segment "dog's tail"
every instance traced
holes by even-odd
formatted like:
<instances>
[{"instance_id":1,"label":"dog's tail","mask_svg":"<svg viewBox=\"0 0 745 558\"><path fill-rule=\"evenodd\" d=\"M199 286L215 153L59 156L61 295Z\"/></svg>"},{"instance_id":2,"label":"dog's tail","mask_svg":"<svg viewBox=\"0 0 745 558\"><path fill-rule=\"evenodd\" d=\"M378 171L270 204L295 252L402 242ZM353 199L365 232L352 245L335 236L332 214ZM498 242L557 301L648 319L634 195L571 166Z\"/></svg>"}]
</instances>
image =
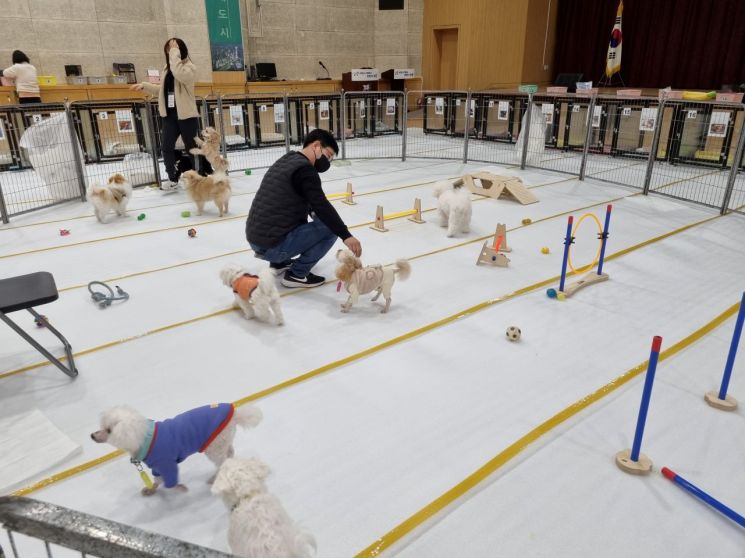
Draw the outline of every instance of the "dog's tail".
<instances>
[{"instance_id":1,"label":"dog's tail","mask_svg":"<svg viewBox=\"0 0 745 558\"><path fill-rule=\"evenodd\" d=\"M295 556L304 557L315 555L317 552L317 544L315 538L310 533L301 531L296 534L294 541L295 545Z\"/></svg>"},{"instance_id":2,"label":"dog's tail","mask_svg":"<svg viewBox=\"0 0 745 558\"><path fill-rule=\"evenodd\" d=\"M437 181L433 188L433 194L435 198L439 198L442 193L452 188L452 184L448 181Z\"/></svg>"},{"instance_id":3,"label":"dog's tail","mask_svg":"<svg viewBox=\"0 0 745 558\"><path fill-rule=\"evenodd\" d=\"M109 197L109 192L108 188L99 184L92 184L87 191L87 198L89 202L94 197L106 198Z\"/></svg>"},{"instance_id":4,"label":"dog's tail","mask_svg":"<svg viewBox=\"0 0 745 558\"><path fill-rule=\"evenodd\" d=\"M237 424L245 428L256 427L261 421L263 417L263 413L259 408L252 405L247 405L236 410L234 414L234 419Z\"/></svg>"},{"instance_id":5,"label":"dog's tail","mask_svg":"<svg viewBox=\"0 0 745 558\"><path fill-rule=\"evenodd\" d=\"M406 260L401 259L396 261L395 266L395 272L398 276L398 280L406 280L410 275L411 271L411 267L410 263Z\"/></svg>"}]
</instances>

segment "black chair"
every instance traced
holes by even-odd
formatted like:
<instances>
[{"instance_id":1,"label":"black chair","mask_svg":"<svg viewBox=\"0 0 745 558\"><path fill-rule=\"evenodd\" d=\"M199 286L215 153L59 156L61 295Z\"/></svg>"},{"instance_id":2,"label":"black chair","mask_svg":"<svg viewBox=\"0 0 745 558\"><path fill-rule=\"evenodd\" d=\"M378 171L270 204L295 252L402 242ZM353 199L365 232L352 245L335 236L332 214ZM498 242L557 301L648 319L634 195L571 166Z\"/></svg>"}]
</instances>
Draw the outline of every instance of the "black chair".
<instances>
[{"instance_id":1,"label":"black chair","mask_svg":"<svg viewBox=\"0 0 745 558\"><path fill-rule=\"evenodd\" d=\"M52 275L47 272L39 272L0 280L0 318L63 372L72 378L76 377L78 373L74 363L71 346L64 336L35 311L33 307L49 303L58 299L59 295ZM68 367L50 353L7 316L8 313L25 309L34 316L37 323L41 324L58 337L63 344L67 359Z\"/></svg>"}]
</instances>

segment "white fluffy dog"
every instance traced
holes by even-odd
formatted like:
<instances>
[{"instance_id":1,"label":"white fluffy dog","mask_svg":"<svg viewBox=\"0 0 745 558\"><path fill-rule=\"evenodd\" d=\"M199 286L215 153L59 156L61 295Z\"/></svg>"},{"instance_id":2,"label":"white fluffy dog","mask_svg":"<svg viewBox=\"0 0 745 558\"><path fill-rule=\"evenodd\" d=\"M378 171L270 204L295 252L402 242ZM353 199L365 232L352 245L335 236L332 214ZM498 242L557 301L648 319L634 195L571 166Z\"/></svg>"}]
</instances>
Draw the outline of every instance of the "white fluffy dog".
<instances>
[{"instance_id":1,"label":"white fluffy dog","mask_svg":"<svg viewBox=\"0 0 745 558\"><path fill-rule=\"evenodd\" d=\"M442 227L448 227L447 236L452 237L459 232L468 233L470 229L470 224L472 213L472 203L469 190L461 184L455 185L450 181L438 181L434 187L434 194L438 201L438 213L440 217L440 223Z\"/></svg>"},{"instance_id":2,"label":"white fluffy dog","mask_svg":"<svg viewBox=\"0 0 745 558\"><path fill-rule=\"evenodd\" d=\"M374 303L382 293L386 302L380 313L385 313L389 310L391 302L391 291L397 274L400 280L405 280L409 277L411 268L409 262L405 260L397 260L394 266L384 267L380 265L363 267L361 260L347 250L338 250L336 259L341 263L336 269L336 278L343 282L349 295L348 300L342 306L342 312L348 312L354 304L358 303L359 295L377 291L372 300Z\"/></svg>"},{"instance_id":3,"label":"white fluffy dog","mask_svg":"<svg viewBox=\"0 0 745 558\"><path fill-rule=\"evenodd\" d=\"M108 179L108 183L103 186L98 184L94 184L89 187L87 194L88 201L93 205L95 214L99 222L105 223L104 217L111 211L115 211L118 216L125 216L127 206L132 196L132 187L129 181L121 174L114 174Z\"/></svg>"},{"instance_id":4,"label":"white fluffy dog","mask_svg":"<svg viewBox=\"0 0 745 558\"><path fill-rule=\"evenodd\" d=\"M228 539L232 553L241 558L306 558L315 553L316 545L313 536L299 530L285 511L277 497L267 491L264 481L270 472L268 466L256 459L231 459L226 460L220 468L211 489L213 494L221 496L227 508L231 510Z\"/></svg>"},{"instance_id":5,"label":"white fluffy dog","mask_svg":"<svg viewBox=\"0 0 745 558\"><path fill-rule=\"evenodd\" d=\"M234 264L228 264L220 272L220 276L224 285L231 288L235 294L234 304L242 310L245 318L250 319L255 317L259 320L268 323L270 322L273 314L277 325L284 325L284 319L281 307L279 293L275 284L275 277L270 268L266 268L259 272L258 276L250 274L243 268Z\"/></svg>"},{"instance_id":6,"label":"white fluffy dog","mask_svg":"<svg viewBox=\"0 0 745 558\"><path fill-rule=\"evenodd\" d=\"M233 443L237 425L244 427L254 427L262 420L262 413L258 408L250 406L235 409L232 403L221 403L196 408L166 420L157 422L148 419L135 410L127 406L117 406L102 413L100 423L101 429L91 434L91 438L98 443L106 442L129 453L133 462L137 464L143 462L150 467L155 478L153 486L142 489L142 494L148 496L155 492L162 480L166 488L174 488L184 491L186 487L178 482L178 464L194 453L203 452L218 468L229 457L234 456Z\"/></svg>"}]
</instances>

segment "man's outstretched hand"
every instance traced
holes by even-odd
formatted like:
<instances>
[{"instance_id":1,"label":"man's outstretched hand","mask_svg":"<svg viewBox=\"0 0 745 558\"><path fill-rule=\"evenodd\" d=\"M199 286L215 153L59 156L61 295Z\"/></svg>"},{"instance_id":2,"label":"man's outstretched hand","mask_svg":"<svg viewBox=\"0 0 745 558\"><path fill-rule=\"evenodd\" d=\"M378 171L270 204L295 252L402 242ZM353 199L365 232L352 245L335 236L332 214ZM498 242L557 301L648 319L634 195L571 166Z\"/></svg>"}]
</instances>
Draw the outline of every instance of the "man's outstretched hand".
<instances>
[{"instance_id":1,"label":"man's outstretched hand","mask_svg":"<svg viewBox=\"0 0 745 558\"><path fill-rule=\"evenodd\" d=\"M357 257L361 257L362 251L361 243L354 237L352 236L343 241L346 247Z\"/></svg>"}]
</instances>

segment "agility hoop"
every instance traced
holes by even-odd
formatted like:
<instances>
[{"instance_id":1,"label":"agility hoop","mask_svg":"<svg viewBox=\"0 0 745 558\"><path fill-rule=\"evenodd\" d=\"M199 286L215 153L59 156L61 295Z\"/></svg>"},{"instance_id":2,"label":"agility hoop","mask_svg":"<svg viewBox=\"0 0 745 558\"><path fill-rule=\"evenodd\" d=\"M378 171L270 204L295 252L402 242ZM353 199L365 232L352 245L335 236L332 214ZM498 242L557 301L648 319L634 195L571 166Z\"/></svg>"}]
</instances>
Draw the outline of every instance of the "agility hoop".
<instances>
[{"instance_id":1,"label":"agility hoop","mask_svg":"<svg viewBox=\"0 0 745 558\"><path fill-rule=\"evenodd\" d=\"M603 242L603 226L597 216L592 213L586 213L581 216L575 225L571 235L572 238L576 238L576 234L580 226L585 218L590 217L596 222L598 228L599 242L597 254L592 262L584 268L577 270L573 265L571 255L571 244L568 249L568 258L567 263L574 274L581 274L586 272L593 268L600 260L600 258Z\"/></svg>"}]
</instances>

